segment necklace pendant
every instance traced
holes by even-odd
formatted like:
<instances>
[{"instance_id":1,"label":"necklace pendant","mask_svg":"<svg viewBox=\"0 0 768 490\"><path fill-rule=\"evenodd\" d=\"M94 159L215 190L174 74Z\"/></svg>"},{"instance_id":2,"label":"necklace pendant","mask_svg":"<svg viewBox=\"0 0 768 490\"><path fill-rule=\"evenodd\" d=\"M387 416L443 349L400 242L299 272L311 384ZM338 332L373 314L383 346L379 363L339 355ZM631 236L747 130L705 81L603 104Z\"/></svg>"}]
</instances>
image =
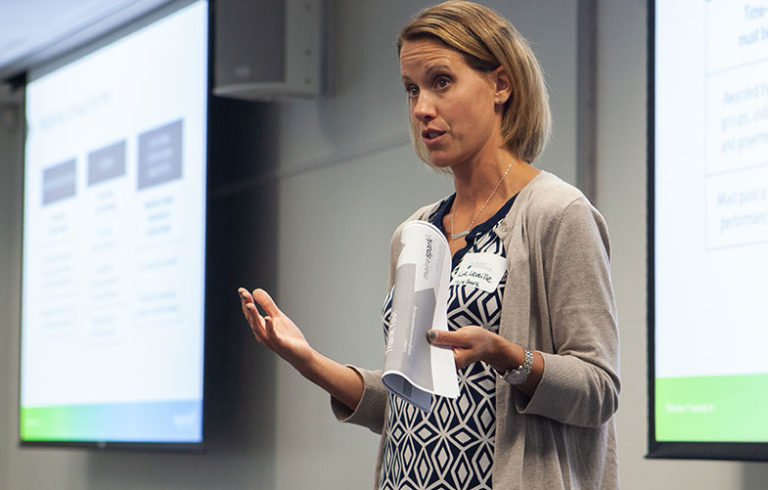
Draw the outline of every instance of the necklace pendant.
<instances>
[{"instance_id":1,"label":"necklace pendant","mask_svg":"<svg viewBox=\"0 0 768 490\"><path fill-rule=\"evenodd\" d=\"M452 240L456 240L465 236L468 235L468 234L470 230L468 229L458 234L452 234L451 237Z\"/></svg>"}]
</instances>

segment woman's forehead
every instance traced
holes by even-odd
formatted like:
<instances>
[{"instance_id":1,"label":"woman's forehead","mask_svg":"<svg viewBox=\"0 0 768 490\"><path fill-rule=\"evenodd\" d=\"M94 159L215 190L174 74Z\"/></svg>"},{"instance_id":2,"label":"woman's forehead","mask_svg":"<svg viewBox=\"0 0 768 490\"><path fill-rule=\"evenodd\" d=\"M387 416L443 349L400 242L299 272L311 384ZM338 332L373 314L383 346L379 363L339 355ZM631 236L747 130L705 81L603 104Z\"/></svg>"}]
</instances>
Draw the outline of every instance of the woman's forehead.
<instances>
[{"instance_id":1,"label":"woman's forehead","mask_svg":"<svg viewBox=\"0 0 768 490\"><path fill-rule=\"evenodd\" d=\"M401 72L404 76L411 72L421 72L427 70L431 70L441 66L446 67L457 67L457 65L465 64L462 56L455 50L438 41L429 39L420 39L404 42L400 52L400 62Z\"/></svg>"}]
</instances>

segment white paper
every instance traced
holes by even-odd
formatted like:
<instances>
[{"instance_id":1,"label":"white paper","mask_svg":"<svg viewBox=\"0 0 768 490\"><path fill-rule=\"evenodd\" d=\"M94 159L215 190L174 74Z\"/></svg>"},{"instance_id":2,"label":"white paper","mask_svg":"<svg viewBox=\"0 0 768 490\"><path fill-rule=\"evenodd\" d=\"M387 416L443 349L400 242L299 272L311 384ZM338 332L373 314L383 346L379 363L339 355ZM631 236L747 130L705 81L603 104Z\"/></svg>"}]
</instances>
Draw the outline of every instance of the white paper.
<instances>
[{"instance_id":1,"label":"white paper","mask_svg":"<svg viewBox=\"0 0 768 490\"><path fill-rule=\"evenodd\" d=\"M444 235L433 225L424 221L413 221L404 225L401 236L401 251L398 259L394 285L391 320L385 353L382 381L390 391L425 411L429 411L433 394L453 398L458 397L459 387L452 349L433 346L427 342L426 333L429 329L447 331L447 306L451 264L450 248Z\"/></svg>"}]
</instances>

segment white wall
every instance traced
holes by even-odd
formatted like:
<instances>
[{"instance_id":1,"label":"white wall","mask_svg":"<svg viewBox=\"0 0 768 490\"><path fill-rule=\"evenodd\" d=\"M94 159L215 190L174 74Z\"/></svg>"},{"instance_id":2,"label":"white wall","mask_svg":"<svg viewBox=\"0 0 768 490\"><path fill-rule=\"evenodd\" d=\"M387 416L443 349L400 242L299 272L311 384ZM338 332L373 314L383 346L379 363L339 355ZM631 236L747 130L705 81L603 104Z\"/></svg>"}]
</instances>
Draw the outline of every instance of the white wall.
<instances>
[{"instance_id":1,"label":"white wall","mask_svg":"<svg viewBox=\"0 0 768 490\"><path fill-rule=\"evenodd\" d=\"M264 129L276 143L277 230L262 239L275 243L276 256L255 251L248 268L258 269L263 261L277 262L277 280L272 293L320 351L341 361L374 367L381 362L382 333L379 312L384 293L388 240L393 227L418 206L440 197L450 191L450 181L427 170L413 155L407 136L405 107L394 44L399 29L417 8L429 2L329 0L331 93L318 99L275 103L274 127ZM20 135L0 131L0 489L201 489L206 488L369 489L378 437L362 428L342 426L331 420L327 397L243 335L243 343L231 346L237 363L235 380L214 380L241 394L240 406L228 413L241 418L245 433L220 435L206 455L165 455L33 449L15 447L18 345L18 284L20 217ZM620 316L623 388L618 420L623 489L766 489L768 469L764 464L708 462L651 461L643 459L646 444L645 281L645 0L598 1L598 35L597 204L608 220L613 239L613 271ZM572 0L511 1L495 0L486 2L506 16L531 40L548 76L555 119L553 141L539 164L572 182L576 180L576 3ZM245 330L235 314L216 319L208 328ZM262 427L268 427L275 440L265 450L259 443ZM234 291L221 291L221 303L237 308ZM266 377L275 379L275 387L261 393L258 382ZM273 183L257 179L250 192Z\"/></svg>"}]
</instances>

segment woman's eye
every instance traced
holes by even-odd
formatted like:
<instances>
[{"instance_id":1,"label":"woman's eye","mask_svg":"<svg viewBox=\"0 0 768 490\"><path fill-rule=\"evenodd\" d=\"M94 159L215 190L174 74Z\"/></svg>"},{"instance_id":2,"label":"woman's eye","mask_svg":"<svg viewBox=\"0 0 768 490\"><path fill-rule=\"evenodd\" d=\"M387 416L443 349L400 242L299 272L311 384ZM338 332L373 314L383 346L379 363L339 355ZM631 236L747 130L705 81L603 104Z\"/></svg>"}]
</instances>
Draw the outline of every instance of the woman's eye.
<instances>
[{"instance_id":1,"label":"woman's eye","mask_svg":"<svg viewBox=\"0 0 768 490\"><path fill-rule=\"evenodd\" d=\"M418 87L414 86L407 86L406 89L406 91L409 97L414 97L418 95Z\"/></svg>"},{"instance_id":2,"label":"woman's eye","mask_svg":"<svg viewBox=\"0 0 768 490\"><path fill-rule=\"evenodd\" d=\"M450 80L444 77L440 77L442 78L437 79L436 84L437 87L442 89L448 87L450 83Z\"/></svg>"}]
</instances>

